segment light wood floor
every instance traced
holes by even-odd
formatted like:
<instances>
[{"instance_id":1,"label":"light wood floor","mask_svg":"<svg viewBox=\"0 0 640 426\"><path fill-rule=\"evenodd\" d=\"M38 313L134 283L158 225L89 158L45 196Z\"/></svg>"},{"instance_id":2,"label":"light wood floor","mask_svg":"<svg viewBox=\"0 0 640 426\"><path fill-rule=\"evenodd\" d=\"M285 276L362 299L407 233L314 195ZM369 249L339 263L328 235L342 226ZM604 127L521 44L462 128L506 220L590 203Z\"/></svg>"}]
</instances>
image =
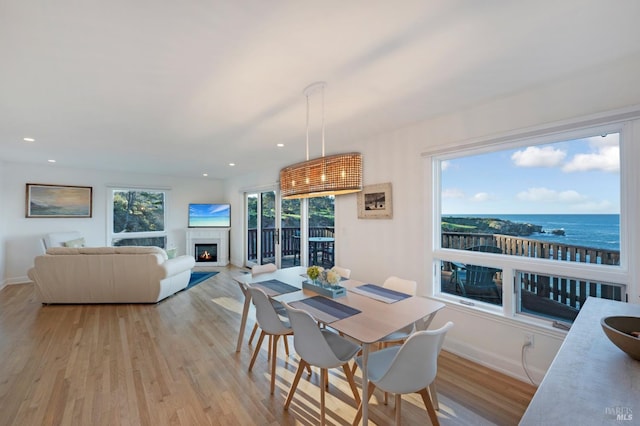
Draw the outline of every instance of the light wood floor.
<instances>
[{"instance_id":1,"label":"light wood floor","mask_svg":"<svg viewBox=\"0 0 640 426\"><path fill-rule=\"evenodd\" d=\"M283 410L283 403L297 365L295 354L286 360L280 347L275 396L269 396L269 379L266 350L262 350L252 373L246 372L252 350L245 342L241 354L234 353L242 306L241 293L226 268L209 268L220 270L218 275L189 290L177 294L156 305L72 305L42 306L36 299L32 284L9 285L0 291L0 425L274 425L289 424L316 425L319 419L319 395L317 371L310 378L304 374L288 413ZM438 414L442 425L498 424L513 425L518 423L535 390L532 386L494 372L443 351L440 358L437 381L441 409ZM349 425L354 417L355 406L341 370L330 372L330 393L327 397L327 419L330 424ZM404 424L430 424L419 395L403 396L402 413ZM371 421L378 425L394 423L393 398L387 407L376 393L371 402ZM247 336L253 324L252 319L247 326Z\"/></svg>"}]
</instances>

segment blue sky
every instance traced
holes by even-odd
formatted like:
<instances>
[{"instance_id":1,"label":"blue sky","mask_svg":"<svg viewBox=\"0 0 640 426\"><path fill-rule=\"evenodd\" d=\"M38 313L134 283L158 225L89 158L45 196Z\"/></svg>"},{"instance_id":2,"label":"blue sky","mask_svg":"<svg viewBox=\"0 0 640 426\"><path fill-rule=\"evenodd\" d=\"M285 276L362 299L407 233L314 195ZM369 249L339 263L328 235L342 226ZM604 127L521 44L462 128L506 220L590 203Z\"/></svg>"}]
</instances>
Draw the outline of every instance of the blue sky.
<instances>
[{"instance_id":1,"label":"blue sky","mask_svg":"<svg viewBox=\"0 0 640 426\"><path fill-rule=\"evenodd\" d=\"M600 136L542 145L531 146L442 161L442 214L541 214L620 213L620 180L619 133Z\"/></svg>"}]
</instances>

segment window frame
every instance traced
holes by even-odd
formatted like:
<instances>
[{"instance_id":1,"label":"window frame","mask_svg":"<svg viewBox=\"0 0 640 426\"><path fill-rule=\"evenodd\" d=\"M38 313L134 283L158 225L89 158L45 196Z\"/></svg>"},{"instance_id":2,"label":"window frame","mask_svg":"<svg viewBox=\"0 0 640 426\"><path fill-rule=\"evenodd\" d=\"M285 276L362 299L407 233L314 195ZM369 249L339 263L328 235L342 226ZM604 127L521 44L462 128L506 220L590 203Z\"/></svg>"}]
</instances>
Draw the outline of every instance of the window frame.
<instances>
[{"instance_id":1,"label":"window frame","mask_svg":"<svg viewBox=\"0 0 640 426\"><path fill-rule=\"evenodd\" d=\"M165 243L165 249L168 241L169 199L169 188L129 186L124 186L112 186L107 188L107 225L106 236L107 238L106 245L112 247L115 239L151 238L163 238ZM148 231L140 232L118 233L114 232L114 213L113 209L114 197L114 192L128 192L126 191L147 192L159 192L163 193L164 199L163 213L164 231Z\"/></svg>"},{"instance_id":2,"label":"window frame","mask_svg":"<svg viewBox=\"0 0 640 426\"><path fill-rule=\"evenodd\" d=\"M438 299L452 306L460 306L461 309L501 316L532 324L552 326L548 318L519 311L520 301L520 286L516 284L516 276L521 272L527 272L621 284L629 300L637 300L638 289L634 287L632 278L635 267L629 263L632 244L637 238L638 231L630 228L630 218L634 217L639 203L638 196L630 189L637 178L633 171L633 158L639 151L634 145L634 129L640 128L640 120L629 120L640 116L640 110L636 110L633 117L623 114L624 119L615 119L615 113L607 120L602 117L558 125L525 130L518 133L512 133L485 140L474 141L421 154L424 158L425 188L426 248L426 274L431 285L427 288L428 296ZM460 157L570 140L594 135L615 132L620 133L620 265L602 265L533 258L441 248L441 220L442 216L441 193L441 165L443 161ZM441 264L449 261L494 267L502 270L503 294L502 305L495 305L441 292Z\"/></svg>"}]
</instances>

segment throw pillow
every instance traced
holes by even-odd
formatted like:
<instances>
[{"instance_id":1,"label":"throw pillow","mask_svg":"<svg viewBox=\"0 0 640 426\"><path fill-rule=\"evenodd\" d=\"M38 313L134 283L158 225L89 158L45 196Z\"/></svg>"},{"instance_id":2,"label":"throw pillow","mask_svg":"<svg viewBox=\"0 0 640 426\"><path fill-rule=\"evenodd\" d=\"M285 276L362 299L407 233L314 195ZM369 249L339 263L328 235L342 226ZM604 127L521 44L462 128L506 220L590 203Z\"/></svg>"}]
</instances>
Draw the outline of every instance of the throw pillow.
<instances>
[{"instance_id":1,"label":"throw pillow","mask_svg":"<svg viewBox=\"0 0 640 426\"><path fill-rule=\"evenodd\" d=\"M177 252L177 248L170 248L165 250L169 259L172 259L176 257Z\"/></svg>"},{"instance_id":2,"label":"throw pillow","mask_svg":"<svg viewBox=\"0 0 640 426\"><path fill-rule=\"evenodd\" d=\"M64 247L70 247L75 248L84 247L85 245L85 239L83 238L78 238L73 240L67 241L63 243Z\"/></svg>"}]
</instances>

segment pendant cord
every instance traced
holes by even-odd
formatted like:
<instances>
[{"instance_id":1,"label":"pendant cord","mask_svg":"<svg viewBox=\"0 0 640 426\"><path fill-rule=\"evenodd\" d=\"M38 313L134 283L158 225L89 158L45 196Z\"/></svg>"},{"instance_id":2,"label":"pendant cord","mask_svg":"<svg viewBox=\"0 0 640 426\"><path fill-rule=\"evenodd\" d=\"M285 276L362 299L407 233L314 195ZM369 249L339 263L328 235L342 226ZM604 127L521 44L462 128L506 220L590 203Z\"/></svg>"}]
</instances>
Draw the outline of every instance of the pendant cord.
<instances>
[{"instance_id":1,"label":"pendant cord","mask_svg":"<svg viewBox=\"0 0 640 426\"><path fill-rule=\"evenodd\" d=\"M325 155L325 123L324 106L325 102L324 91L324 85L323 83L322 90L322 157L326 156Z\"/></svg>"},{"instance_id":2,"label":"pendant cord","mask_svg":"<svg viewBox=\"0 0 640 426\"><path fill-rule=\"evenodd\" d=\"M308 162L309 158L309 96L307 93L306 98L306 159Z\"/></svg>"}]
</instances>

